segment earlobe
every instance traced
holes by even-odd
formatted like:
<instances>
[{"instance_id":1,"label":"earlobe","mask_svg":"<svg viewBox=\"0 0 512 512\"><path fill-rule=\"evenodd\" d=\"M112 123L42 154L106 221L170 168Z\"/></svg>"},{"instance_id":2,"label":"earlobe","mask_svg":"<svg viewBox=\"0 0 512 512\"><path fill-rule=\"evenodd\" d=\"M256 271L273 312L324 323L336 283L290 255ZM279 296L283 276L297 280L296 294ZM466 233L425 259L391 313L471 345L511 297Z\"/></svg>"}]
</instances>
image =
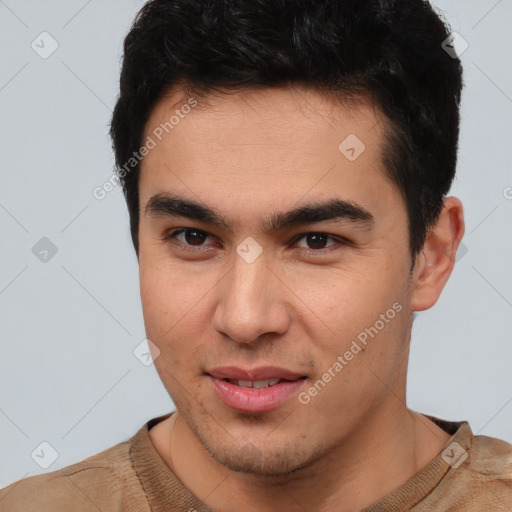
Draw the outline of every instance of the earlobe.
<instances>
[{"instance_id":1,"label":"earlobe","mask_svg":"<svg viewBox=\"0 0 512 512\"><path fill-rule=\"evenodd\" d=\"M425 241L423 249L419 255L414 274L413 290L411 300L411 311L421 311L431 308L437 301L453 270L458 247L464 234L465 229L462 203L457 197L449 197L444 200L443 208L436 223L431 229Z\"/></svg>"}]
</instances>

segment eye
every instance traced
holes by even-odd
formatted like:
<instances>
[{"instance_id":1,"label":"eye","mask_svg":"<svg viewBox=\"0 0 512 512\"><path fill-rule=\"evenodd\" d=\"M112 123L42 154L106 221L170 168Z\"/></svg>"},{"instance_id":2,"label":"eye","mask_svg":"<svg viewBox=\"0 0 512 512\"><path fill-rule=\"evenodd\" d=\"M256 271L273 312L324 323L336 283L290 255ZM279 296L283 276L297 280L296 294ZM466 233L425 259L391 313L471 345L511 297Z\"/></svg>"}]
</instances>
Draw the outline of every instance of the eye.
<instances>
[{"instance_id":1,"label":"eye","mask_svg":"<svg viewBox=\"0 0 512 512\"><path fill-rule=\"evenodd\" d=\"M299 235L293 240L292 244L296 244L300 241L304 239L307 247L299 246L300 249L305 249L306 253L321 254L334 250L341 245L349 245L348 240L321 232L310 232ZM196 251L203 250L208 247L204 243L208 238L214 238L204 231L194 228L181 228L165 233L161 239L166 242L176 239L181 247L186 250ZM325 244L330 240L334 242L329 245Z\"/></svg>"},{"instance_id":2,"label":"eye","mask_svg":"<svg viewBox=\"0 0 512 512\"><path fill-rule=\"evenodd\" d=\"M182 228L167 233L161 238L165 241L168 241L172 239L176 239L184 248L188 249L195 250L194 247L198 248L202 248L204 240L211 236L206 232L193 228ZM181 235L181 239L179 238Z\"/></svg>"},{"instance_id":3,"label":"eye","mask_svg":"<svg viewBox=\"0 0 512 512\"><path fill-rule=\"evenodd\" d=\"M315 253L320 253L330 251L338 245L348 245L348 241L342 238L333 236L325 233L317 232L312 232L310 233L305 233L300 235L295 239L294 243L304 239L307 247L301 246L308 251L306 252ZM329 239L335 242L331 245L325 246L325 245ZM309 248L307 245L313 245Z\"/></svg>"}]
</instances>

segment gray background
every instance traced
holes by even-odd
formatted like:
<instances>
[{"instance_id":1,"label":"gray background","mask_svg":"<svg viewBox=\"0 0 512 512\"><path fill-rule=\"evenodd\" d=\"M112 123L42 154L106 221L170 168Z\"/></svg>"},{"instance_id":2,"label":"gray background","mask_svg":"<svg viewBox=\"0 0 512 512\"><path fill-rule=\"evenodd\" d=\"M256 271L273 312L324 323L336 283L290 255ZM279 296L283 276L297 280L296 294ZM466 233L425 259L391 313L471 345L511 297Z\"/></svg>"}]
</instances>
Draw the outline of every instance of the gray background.
<instances>
[{"instance_id":1,"label":"gray background","mask_svg":"<svg viewBox=\"0 0 512 512\"><path fill-rule=\"evenodd\" d=\"M152 365L145 366L132 352L145 338L138 287L138 266L129 236L127 210L119 187L99 201L91 193L112 175L113 159L107 127L118 90L119 63L123 38L142 2L134 0L60 0L46 1L0 0L0 134L1 148L0 171L0 334L2 354L0 361L0 415L1 447L0 488L18 479L67 466L130 437L146 420L174 409ZM512 97L511 0L446 0L437 2L455 31L459 31L470 46L462 56L465 77L458 176L451 192L464 202L467 231L456 267L439 302L432 310L419 314L414 325L408 388L408 404L413 409L453 420L469 420L474 432L512 441L512 389L510 321L512 317L512 274L509 267L512 248L512 187L510 164ZM58 49L45 60L31 48L31 43L42 45L39 35L46 30L58 43ZM47 237L57 249L56 254L40 252L48 248L42 237ZM48 442L59 455L53 462L53 451L41 442ZM43 51L51 50L51 40L45 39Z\"/></svg>"}]
</instances>

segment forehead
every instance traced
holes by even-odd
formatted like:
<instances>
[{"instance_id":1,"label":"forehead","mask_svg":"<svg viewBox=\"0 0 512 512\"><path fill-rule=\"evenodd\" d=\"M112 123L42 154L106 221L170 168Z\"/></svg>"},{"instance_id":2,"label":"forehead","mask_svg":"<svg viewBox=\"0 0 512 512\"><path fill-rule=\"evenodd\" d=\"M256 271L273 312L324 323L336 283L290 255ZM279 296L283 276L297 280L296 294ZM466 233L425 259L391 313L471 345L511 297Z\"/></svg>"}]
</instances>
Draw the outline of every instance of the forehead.
<instances>
[{"instance_id":1,"label":"forehead","mask_svg":"<svg viewBox=\"0 0 512 512\"><path fill-rule=\"evenodd\" d=\"M144 140L152 139L156 145L143 159L139 184L141 211L152 195L163 191L178 192L206 203L224 207L236 216L236 210L279 209L297 204L301 199L317 200L338 197L385 210L401 200L398 191L385 179L381 149L386 120L367 98L360 97L338 102L326 95L302 88L274 88L213 94L201 97L188 96L183 89L172 90L162 98L153 110L146 126Z\"/></svg>"},{"instance_id":2,"label":"forehead","mask_svg":"<svg viewBox=\"0 0 512 512\"><path fill-rule=\"evenodd\" d=\"M150 134L152 129L160 124L164 124L177 115L181 118L171 122L173 131L187 116L190 120L184 124L188 126L195 121L196 127L225 122L235 123L237 119L248 119L252 124L254 135L262 135L259 129L262 124L274 128L275 123L292 119L301 123L300 126L288 126L288 128L308 128L307 124L322 122L333 130L337 129L336 122L350 123L352 127L371 128L378 124L387 125L387 120L367 94L344 96L333 91L318 91L298 85L267 88L237 89L221 89L197 95L181 86L176 86L165 93L153 109L146 125L146 134ZM281 126L284 136L286 126ZM186 104L194 106L189 109Z\"/></svg>"}]
</instances>

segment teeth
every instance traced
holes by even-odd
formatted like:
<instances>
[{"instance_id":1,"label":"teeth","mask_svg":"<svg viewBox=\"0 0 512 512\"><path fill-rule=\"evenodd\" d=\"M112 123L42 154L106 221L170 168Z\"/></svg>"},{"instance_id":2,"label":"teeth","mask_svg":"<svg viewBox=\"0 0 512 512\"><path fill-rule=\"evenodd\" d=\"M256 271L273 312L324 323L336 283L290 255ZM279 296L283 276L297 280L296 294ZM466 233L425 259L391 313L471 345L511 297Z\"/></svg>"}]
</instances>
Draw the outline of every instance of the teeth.
<instances>
[{"instance_id":1,"label":"teeth","mask_svg":"<svg viewBox=\"0 0 512 512\"><path fill-rule=\"evenodd\" d=\"M253 381L253 387L256 388L264 388L269 387L278 383L279 381L279 379L275 379L271 380Z\"/></svg>"},{"instance_id":2,"label":"teeth","mask_svg":"<svg viewBox=\"0 0 512 512\"><path fill-rule=\"evenodd\" d=\"M262 380L258 381L249 381L243 380L229 379L230 383L237 385L241 387L251 388L255 388L259 389L269 387L275 385L280 382L281 379Z\"/></svg>"}]
</instances>

